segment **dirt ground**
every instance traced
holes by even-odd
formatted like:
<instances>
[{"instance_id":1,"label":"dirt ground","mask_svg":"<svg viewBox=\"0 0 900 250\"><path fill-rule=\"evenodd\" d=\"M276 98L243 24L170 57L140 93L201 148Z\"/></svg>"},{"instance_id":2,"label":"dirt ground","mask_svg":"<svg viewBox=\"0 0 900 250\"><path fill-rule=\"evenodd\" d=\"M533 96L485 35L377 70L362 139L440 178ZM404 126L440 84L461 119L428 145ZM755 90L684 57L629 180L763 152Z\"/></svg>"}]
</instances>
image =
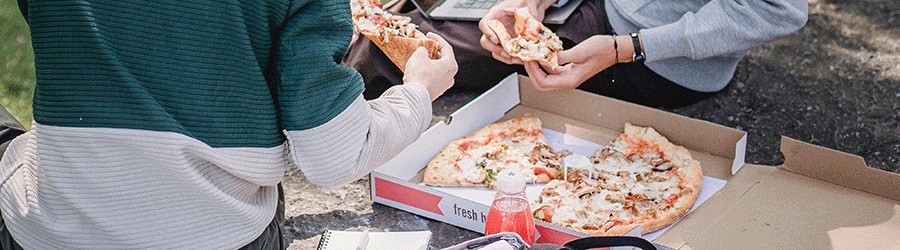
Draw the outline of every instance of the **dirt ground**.
<instances>
[{"instance_id":1,"label":"dirt ground","mask_svg":"<svg viewBox=\"0 0 900 250\"><path fill-rule=\"evenodd\" d=\"M781 135L862 156L872 167L900 173L900 75L900 5L894 0L862 0L854 1L832 0L811 0L807 25L796 33L750 51L740 64L734 78L727 88L710 99L690 106L669 111L739 129L749 132L747 162L770 165L782 164L783 158L778 149ZM314 249L324 228L354 230L430 230L441 237L433 239L433 246L442 247L479 235L371 202L368 180L364 179L336 190L324 190L307 183L299 172L288 173L284 182L288 220L285 224L286 239L292 249ZM452 93L435 102L435 120L443 118L478 93Z\"/></svg>"}]
</instances>

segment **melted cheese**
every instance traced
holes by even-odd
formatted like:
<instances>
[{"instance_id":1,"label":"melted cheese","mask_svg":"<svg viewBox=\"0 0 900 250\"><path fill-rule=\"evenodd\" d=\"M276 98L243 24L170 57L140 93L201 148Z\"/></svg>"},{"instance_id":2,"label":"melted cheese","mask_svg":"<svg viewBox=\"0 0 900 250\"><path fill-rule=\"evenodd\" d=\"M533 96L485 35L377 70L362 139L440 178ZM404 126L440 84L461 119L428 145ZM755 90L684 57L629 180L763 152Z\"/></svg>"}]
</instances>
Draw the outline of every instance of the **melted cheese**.
<instances>
[{"instance_id":1,"label":"melted cheese","mask_svg":"<svg viewBox=\"0 0 900 250\"><path fill-rule=\"evenodd\" d=\"M360 18L357 22L356 24L358 29L368 31L375 32L376 28L377 28L376 25L369 20L364 18Z\"/></svg>"},{"instance_id":2,"label":"melted cheese","mask_svg":"<svg viewBox=\"0 0 900 250\"><path fill-rule=\"evenodd\" d=\"M468 149L464 152L474 160L472 165L481 166L485 169L489 169L498 174L501 170L511 168L521 170L525 177L527 183L532 183L536 182L538 178L533 169L536 167L548 167L547 162L539 161L533 165L530 161L532 151L537 145L537 141L514 141L510 138L505 138L502 140L493 142L487 145L472 147Z\"/></svg>"}]
</instances>

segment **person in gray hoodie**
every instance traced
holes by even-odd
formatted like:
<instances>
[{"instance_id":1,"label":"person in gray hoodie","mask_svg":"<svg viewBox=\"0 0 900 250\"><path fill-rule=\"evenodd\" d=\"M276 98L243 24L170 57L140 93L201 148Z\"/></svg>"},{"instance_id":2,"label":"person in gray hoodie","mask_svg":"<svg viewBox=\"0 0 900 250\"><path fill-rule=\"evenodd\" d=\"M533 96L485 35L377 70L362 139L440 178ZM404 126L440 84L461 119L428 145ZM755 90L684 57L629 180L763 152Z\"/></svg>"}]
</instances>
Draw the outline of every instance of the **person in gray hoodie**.
<instances>
[{"instance_id":1,"label":"person in gray hoodie","mask_svg":"<svg viewBox=\"0 0 900 250\"><path fill-rule=\"evenodd\" d=\"M488 20L497 19L510 25L514 9L526 6L534 17L541 20L545 11L557 0L507 0L491 8L488 14L479 22L428 20L405 0L400 0L387 10L412 17L422 30L442 34L454 48L460 68L455 80L455 89L486 90L512 72L528 74L539 91L576 88L632 102L655 107L680 107L708 98L725 87L732 78L739 61L748 50L799 30L805 25L808 13L808 2L800 0L664 0L584 0L563 25L546 25L563 40L564 51L558 53L560 66L555 70L542 69L536 62L524 63L503 51L496 36L487 26ZM375 97L383 89L400 83L399 72L369 41L363 38L355 41L345 63L360 70L367 83L366 96Z\"/></svg>"}]
</instances>

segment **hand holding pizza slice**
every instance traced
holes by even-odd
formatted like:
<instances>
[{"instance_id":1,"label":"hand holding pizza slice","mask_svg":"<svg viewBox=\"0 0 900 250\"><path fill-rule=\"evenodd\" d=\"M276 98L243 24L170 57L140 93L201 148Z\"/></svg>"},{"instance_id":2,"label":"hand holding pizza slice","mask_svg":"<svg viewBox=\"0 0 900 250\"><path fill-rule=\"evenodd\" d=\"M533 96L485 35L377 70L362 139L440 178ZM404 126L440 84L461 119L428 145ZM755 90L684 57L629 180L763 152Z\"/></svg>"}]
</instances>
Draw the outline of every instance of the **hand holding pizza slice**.
<instances>
[{"instance_id":1,"label":"hand holding pizza slice","mask_svg":"<svg viewBox=\"0 0 900 250\"><path fill-rule=\"evenodd\" d=\"M517 36L513 38L508 32L505 24L496 19L490 20L488 26L497 36L504 51L515 57L520 59L526 62L531 61L535 61L548 68L555 69L558 67L558 52L562 50L562 43L558 36L536 19L530 15L528 8L522 7L515 10L515 18L514 31Z\"/></svg>"},{"instance_id":2,"label":"hand holding pizza slice","mask_svg":"<svg viewBox=\"0 0 900 250\"><path fill-rule=\"evenodd\" d=\"M438 42L425 36L425 34L418 30L416 25L411 22L411 18L405 16L393 15L383 10L380 0L352 0L350 3L353 23L357 31L367 37L375 43L401 71L405 71L405 66L409 58L420 45L428 50L430 58L434 59L438 58L439 50L439 46Z\"/></svg>"}]
</instances>

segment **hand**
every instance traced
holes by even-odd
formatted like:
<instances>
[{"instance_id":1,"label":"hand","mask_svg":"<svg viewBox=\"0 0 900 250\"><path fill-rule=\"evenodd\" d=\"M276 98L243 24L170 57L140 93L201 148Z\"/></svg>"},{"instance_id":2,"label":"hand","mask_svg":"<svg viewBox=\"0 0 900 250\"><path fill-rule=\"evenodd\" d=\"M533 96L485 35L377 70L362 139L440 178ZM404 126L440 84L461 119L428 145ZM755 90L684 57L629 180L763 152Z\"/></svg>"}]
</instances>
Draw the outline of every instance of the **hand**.
<instances>
[{"instance_id":1,"label":"hand","mask_svg":"<svg viewBox=\"0 0 900 250\"><path fill-rule=\"evenodd\" d=\"M530 77L536 89L540 91L547 91L565 89L574 89L591 77L616 63L615 55L615 50L613 44L612 36L607 36L595 35L580 43L571 49L559 52L558 57L559 64L563 65L554 70L548 70L547 74L537 62L528 62L524 64L526 71ZM620 41L620 54L622 51L622 45Z\"/></svg>"},{"instance_id":2,"label":"hand","mask_svg":"<svg viewBox=\"0 0 900 250\"><path fill-rule=\"evenodd\" d=\"M484 17L479 22L479 28L483 34L480 41L482 47L491 52L493 58L507 64L524 64L520 59L510 56L502 47L499 40L493 31L489 28L488 23L492 20L496 19L505 24L507 32L514 37L513 27L515 23L515 9L523 7L528 7L530 14L540 21L543 19L546 9L553 4L556 0L506 0L492 7Z\"/></svg>"},{"instance_id":3,"label":"hand","mask_svg":"<svg viewBox=\"0 0 900 250\"><path fill-rule=\"evenodd\" d=\"M526 6L533 17L539 21L543 21L543 19L547 9L558 0L530 0L526 2Z\"/></svg>"},{"instance_id":4,"label":"hand","mask_svg":"<svg viewBox=\"0 0 900 250\"><path fill-rule=\"evenodd\" d=\"M524 1L520 0L506 0L492 7L484 17L479 22L479 28L484 35L480 38L480 43L483 48L491 52L493 58L501 62L508 64L522 64L522 61L517 58L511 56L504 50L500 44L501 42L497 36L488 24L490 21L495 19L505 24L507 33L514 37L513 27L515 22L515 9L524 6Z\"/></svg>"},{"instance_id":5,"label":"hand","mask_svg":"<svg viewBox=\"0 0 900 250\"><path fill-rule=\"evenodd\" d=\"M446 40L436 34L429 32L426 36L437 41L440 47L438 59L430 59L427 50L423 47L418 47L408 60L405 66L406 71L403 77L403 83L415 82L424 85L428 91L432 101L436 99L454 84L454 77L458 70L458 66L456 62L454 53L452 48Z\"/></svg>"}]
</instances>

